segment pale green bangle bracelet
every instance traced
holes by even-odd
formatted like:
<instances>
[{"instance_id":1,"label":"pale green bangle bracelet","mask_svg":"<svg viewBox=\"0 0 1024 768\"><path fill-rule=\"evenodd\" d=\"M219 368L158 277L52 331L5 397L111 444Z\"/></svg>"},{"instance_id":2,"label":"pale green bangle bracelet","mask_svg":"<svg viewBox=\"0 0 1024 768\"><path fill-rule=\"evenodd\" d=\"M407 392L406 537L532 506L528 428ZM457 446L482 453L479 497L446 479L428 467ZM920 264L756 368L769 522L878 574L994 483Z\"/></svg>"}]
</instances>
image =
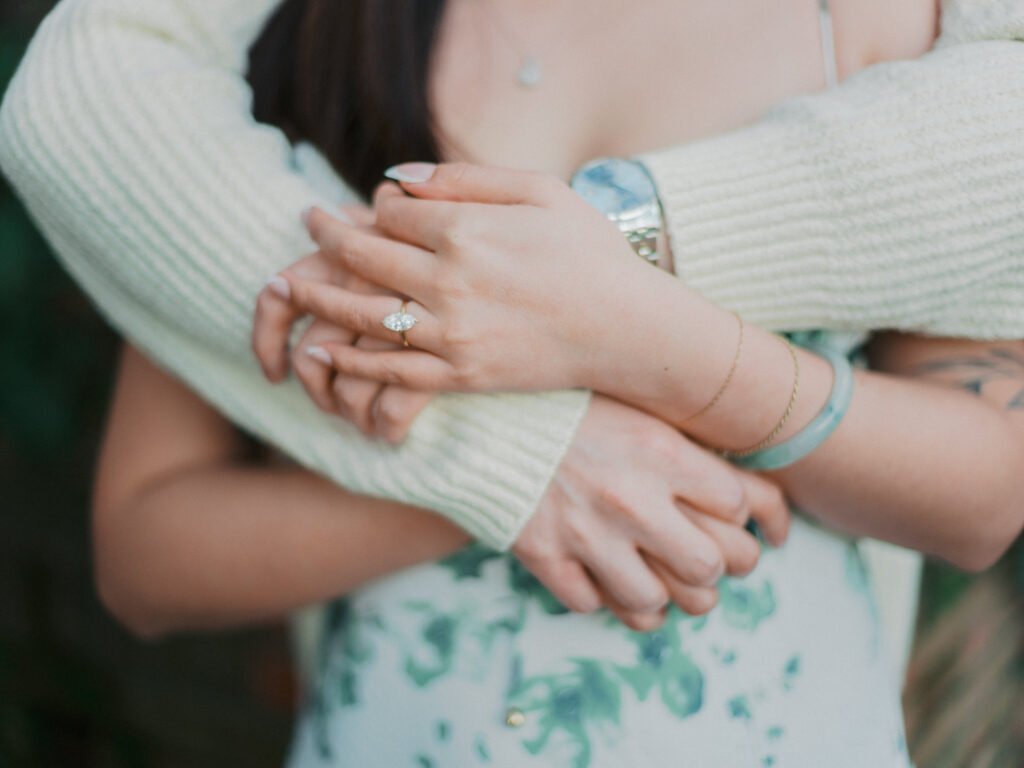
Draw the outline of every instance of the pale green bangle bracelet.
<instances>
[{"instance_id":1,"label":"pale green bangle bracelet","mask_svg":"<svg viewBox=\"0 0 1024 768\"><path fill-rule=\"evenodd\" d=\"M847 412L853 394L853 371L847 356L828 348L807 345L808 350L820 355L829 362L833 370L834 378L830 397L822 409L809 424L794 436L776 445L746 456L732 459L733 464L742 468L757 471L778 470L791 465L808 455L821 445L835 430Z\"/></svg>"}]
</instances>

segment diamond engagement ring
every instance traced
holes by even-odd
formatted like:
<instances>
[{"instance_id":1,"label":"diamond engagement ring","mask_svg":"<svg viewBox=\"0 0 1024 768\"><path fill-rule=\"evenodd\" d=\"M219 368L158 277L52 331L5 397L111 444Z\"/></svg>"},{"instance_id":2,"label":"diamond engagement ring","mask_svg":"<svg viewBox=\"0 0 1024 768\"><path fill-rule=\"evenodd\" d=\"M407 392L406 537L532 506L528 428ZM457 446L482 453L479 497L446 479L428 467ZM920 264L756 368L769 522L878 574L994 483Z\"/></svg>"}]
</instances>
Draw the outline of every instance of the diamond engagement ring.
<instances>
[{"instance_id":1,"label":"diamond engagement ring","mask_svg":"<svg viewBox=\"0 0 1024 768\"><path fill-rule=\"evenodd\" d=\"M396 313L389 315L382 321L382 325L389 330L400 333L404 347L411 347L405 333L417 324L418 319L406 311L407 306L407 302L403 301L400 310Z\"/></svg>"}]
</instances>

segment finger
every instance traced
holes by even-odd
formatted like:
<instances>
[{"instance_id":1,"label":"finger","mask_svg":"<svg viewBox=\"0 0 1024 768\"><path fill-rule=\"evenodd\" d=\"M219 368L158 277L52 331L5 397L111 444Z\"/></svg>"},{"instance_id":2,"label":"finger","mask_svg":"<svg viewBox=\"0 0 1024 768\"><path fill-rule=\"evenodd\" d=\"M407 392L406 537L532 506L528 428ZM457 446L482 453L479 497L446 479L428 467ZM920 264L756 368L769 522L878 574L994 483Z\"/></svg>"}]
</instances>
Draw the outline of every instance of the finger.
<instances>
[{"instance_id":1,"label":"finger","mask_svg":"<svg viewBox=\"0 0 1024 768\"><path fill-rule=\"evenodd\" d=\"M320 409L330 413L340 413L332 389L332 381L335 374L333 369L318 362L303 352L308 347L331 341L343 344L350 343L351 333L321 321L315 321L305 332L291 356L291 363L296 375L309 396Z\"/></svg>"},{"instance_id":2,"label":"finger","mask_svg":"<svg viewBox=\"0 0 1024 768\"><path fill-rule=\"evenodd\" d=\"M684 583L674 576L669 569L652 556L647 555L646 560L656 575L660 577L665 584L672 602L685 613L696 616L705 614L711 611L718 603L718 590L714 587L697 587Z\"/></svg>"},{"instance_id":3,"label":"finger","mask_svg":"<svg viewBox=\"0 0 1024 768\"><path fill-rule=\"evenodd\" d=\"M327 343L307 349L308 354L331 365L341 374L367 379L387 384L399 385L410 389L430 391L468 391L449 363L431 353L410 349L402 349L394 351L374 351L358 349L350 346Z\"/></svg>"},{"instance_id":4,"label":"finger","mask_svg":"<svg viewBox=\"0 0 1024 768\"><path fill-rule=\"evenodd\" d=\"M374 227L381 233L393 239L397 239L415 245L421 245L421 241L408 240L404 238L397 238L386 226L382 226L382 219L387 219L381 215L382 209L386 208L393 199L400 199L408 197L402 188L394 182L386 181L378 185L374 191L372 201L374 216Z\"/></svg>"},{"instance_id":5,"label":"finger","mask_svg":"<svg viewBox=\"0 0 1024 768\"><path fill-rule=\"evenodd\" d=\"M664 607L670 598L662 580L655 575L639 552L631 545L621 540L609 540L605 539L598 550L583 554L584 563L601 589L626 611L636 613L656 613Z\"/></svg>"},{"instance_id":6,"label":"finger","mask_svg":"<svg viewBox=\"0 0 1024 768\"><path fill-rule=\"evenodd\" d=\"M721 519L741 526L745 524L751 513L745 485L738 470L724 460L690 441L679 441L677 445L678 453L675 458L680 469L675 475L674 492L689 505Z\"/></svg>"},{"instance_id":7,"label":"finger","mask_svg":"<svg viewBox=\"0 0 1024 768\"><path fill-rule=\"evenodd\" d=\"M396 445L404 441L412 424L418 416L437 396L437 392L425 392L394 385L386 385L376 399L376 407L374 413L374 422L376 435Z\"/></svg>"},{"instance_id":8,"label":"finger","mask_svg":"<svg viewBox=\"0 0 1024 768\"><path fill-rule=\"evenodd\" d=\"M252 347L266 377L273 382L281 381L287 374L289 361L289 340L293 324L303 314L290 301L291 288L286 276L291 275L302 276L329 283L338 283L345 279L344 270L317 252L296 262L280 274L272 276L258 296L253 320Z\"/></svg>"},{"instance_id":9,"label":"finger","mask_svg":"<svg viewBox=\"0 0 1024 768\"><path fill-rule=\"evenodd\" d=\"M495 213L493 206L472 203L417 199L412 197L390 195L377 205L377 228L390 238L429 251L442 253L451 246L463 245L471 240L478 229L482 216Z\"/></svg>"},{"instance_id":10,"label":"finger","mask_svg":"<svg viewBox=\"0 0 1024 768\"><path fill-rule=\"evenodd\" d=\"M630 611L620 604L606 591L602 590L601 595L604 606L625 625L635 632L651 632L661 627L667 616L667 607L654 612L640 612Z\"/></svg>"},{"instance_id":11,"label":"finger","mask_svg":"<svg viewBox=\"0 0 1024 768\"><path fill-rule=\"evenodd\" d=\"M379 382L336 374L333 381L332 393L340 414L346 419L350 421L367 437L374 437L376 432L374 414L376 400L385 387ZM385 349L394 348L393 344L364 336L358 339L354 346L361 349ZM332 367L319 365L324 369L335 373Z\"/></svg>"},{"instance_id":12,"label":"finger","mask_svg":"<svg viewBox=\"0 0 1024 768\"><path fill-rule=\"evenodd\" d=\"M787 500L779 486L770 480L749 472L740 472L739 477L745 486L752 518L757 524L766 541L774 547L782 546L788 536L791 520L791 514Z\"/></svg>"},{"instance_id":13,"label":"finger","mask_svg":"<svg viewBox=\"0 0 1024 768\"><path fill-rule=\"evenodd\" d=\"M373 193L372 202L375 215L377 213L380 205L392 198L405 198L406 194L400 185L391 181L386 181L378 184Z\"/></svg>"},{"instance_id":14,"label":"finger","mask_svg":"<svg viewBox=\"0 0 1024 768\"><path fill-rule=\"evenodd\" d=\"M520 558L523 565L569 610L576 613L590 613L599 609L603 603L600 591L582 564L578 560L563 559L552 561L544 560L530 561Z\"/></svg>"},{"instance_id":15,"label":"finger","mask_svg":"<svg viewBox=\"0 0 1024 768\"><path fill-rule=\"evenodd\" d=\"M684 510L690 520L716 543L724 558L727 574L731 576L744 576L750 573L756 566L760 556L761 548L756 538L743 528L690 508Z\"/></svg>"},{"instance_id":16,"label":"finger","mask_svg":"<svg viewBox=\"0 0 1024 768\"><path fill-rule=\"evenodd\" d=\"M345 216L357 227L371 227L375 225L376 219L376 215L373 209L364 205L350 205L341 207L341 212Z\"/></svg>"},{"instance_id":17,"label":"finger","mask_svg":"<svg viewBox=\"0 0 1024 768\"><path fill-rule=\"evenodd\" d=\"M371 438L376 436L374 417L375 403L385 385L378 382L343 376L336 375L331 389L341 415L356 426L363 435Z\"/></svg>"},{"instance_id":18,"label":"finger","mask_svg":"<svg viewBox=\"0 0 1024 768\"><path fill-rule=\"evenodd\" d=\"M568 187L554 176L539 172L462 163L451 163L436 165L425 163L406 163L387 169L385 176L399 182L408 193L423 198L511 205L517 204L548 205L559 195L567 191Z\"/></svg>"},{"instance_id":19,"label":"finger","mask_svg":"<svg viewBox=\"0 0 1024 768\"><path fill-rule=\"evenodd\" d=\"M726 571L726 563L717 543L706 533L696 526L692 520L675 503L660 510L655 510L644 519L637 541L642 549L662 562L675 577L692 586L709 586L715 584Z\"/></svg>"},{"instance_id":20,"label":"finger","mask_svg":"<svg viewBox=\"0 0 1024 768\"><path fill-rule=\"evenodd\" d=\"M356 334L363 335L399 344L402 340L400 333L385 326L384 319L401 312L401 300L389 295L359 293L327 283L289 276L291 303L295 309L349 330ZM415 319L415 324L405 331L411 344L414 338L417 348L429 350L437 349L439 325L433 315L417 302L408 301L404 311Z\"/></svg>"},{"instance_id":21,"label":"finger","mask_svg":"<svg viewBox=\"0 0 1024 768\"><path fill-rule=\"evenodd\" d=\"M480 207L462 203L434 200L426 200L400 195L388 194L379 200L376 207L377 215L376 226L389 237L405 243L432 251L439 251L458 238L456 223L460 213L465 214L467 207Z\"/></svg>"},{"instance_id":22,"label":"finger","mask_svg":"<svg viewBox=\"0 0 1024 768\"><path fill-rule=\"evenodd\" d=\"M364 228L355 227L341 222L318 208L312 208L307 219L307 227L311 236L325 255L351 272L375 283L405 295L421 296L430 291L432 269L435 264L433 255L419 248L389 239Z\"/></svg>"}]
</instances>

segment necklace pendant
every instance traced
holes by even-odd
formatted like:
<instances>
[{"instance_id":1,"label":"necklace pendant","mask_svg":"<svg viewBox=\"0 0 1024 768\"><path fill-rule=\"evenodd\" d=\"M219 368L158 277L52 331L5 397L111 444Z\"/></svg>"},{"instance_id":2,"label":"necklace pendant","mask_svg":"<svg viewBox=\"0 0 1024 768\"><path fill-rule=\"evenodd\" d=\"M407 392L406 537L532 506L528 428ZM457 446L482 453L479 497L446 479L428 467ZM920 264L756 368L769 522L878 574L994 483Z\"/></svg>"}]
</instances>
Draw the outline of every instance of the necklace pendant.
<instances>
[{"instance_id":1,"label":"necklace pendant","mask_svg":"<svg viewBox=\"0 0 1024 768\"><path fill-rule=\"evenodd\" d=\"M541 64L539 58L532 56L523 56L520 67L517 72L517 80L520 85L527 88L533 88L539 86L543 78L543 74Z\"/></svg>"}]
</instances>

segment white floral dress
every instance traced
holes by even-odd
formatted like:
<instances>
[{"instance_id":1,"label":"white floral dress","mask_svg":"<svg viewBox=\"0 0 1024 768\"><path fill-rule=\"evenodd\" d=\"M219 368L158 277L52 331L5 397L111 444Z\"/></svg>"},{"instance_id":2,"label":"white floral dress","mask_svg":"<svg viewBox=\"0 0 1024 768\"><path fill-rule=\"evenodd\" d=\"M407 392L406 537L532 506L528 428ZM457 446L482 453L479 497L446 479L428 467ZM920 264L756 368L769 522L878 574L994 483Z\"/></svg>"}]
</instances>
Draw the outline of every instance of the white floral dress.
<instances>
[{"instance_id":1,"label":"white floral dress","mask_svg":"<svg viewBox=\"0 0 1024 768\"><path fill-rule=\"evenodd\" d=\"M897 682L886 664L868 577L855 542L798 516L785 547L765 550L756 571L744 578L722 580L720 605L707 617L694 618L672 609L662 629L646 634L630 631L604 610L587 616L569 613L512 557L474 544L437 563L419 566L378 581L330 607L317 686L302 712L289 764L293 768L474 768L481 766L536 768L734 768L908 768Z\"/></svg>"}]
</instances>

